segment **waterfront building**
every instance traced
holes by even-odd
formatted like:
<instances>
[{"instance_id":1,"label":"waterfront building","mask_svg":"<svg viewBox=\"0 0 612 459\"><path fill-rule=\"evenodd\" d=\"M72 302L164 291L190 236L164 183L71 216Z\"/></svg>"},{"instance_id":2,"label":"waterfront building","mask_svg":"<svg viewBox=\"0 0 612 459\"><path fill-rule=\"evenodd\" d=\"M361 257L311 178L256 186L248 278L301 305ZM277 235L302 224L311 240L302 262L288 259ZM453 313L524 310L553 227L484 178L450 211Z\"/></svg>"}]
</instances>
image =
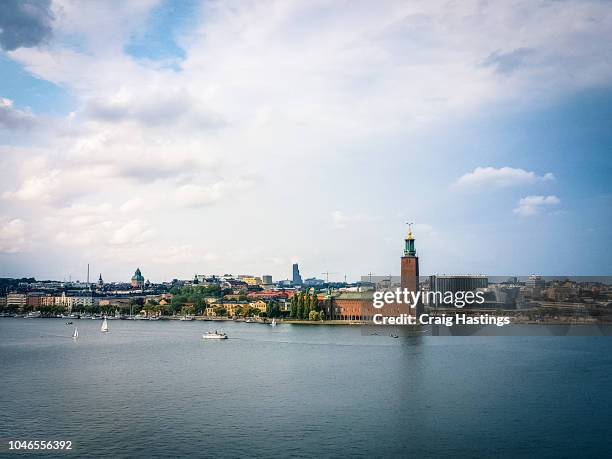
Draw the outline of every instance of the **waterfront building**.
<instances>
[{"instance_id":1,"label":"waterfront building","mask_svg":"<svg viewBox=\"0 0 612 459\"><path fill-rule=\"evenodd\" d=\"M454 296L456 292L475 292L479 289L484 289L488 287L488 279L486 276L476 275L432 275L429 280L431 292L439 292L443 295L447 294L447 292L451 292ZM452 307L452 305L439 303L439 299L435 294L433 297L433 303L429 306L438 307Z\"/></svg>"},{"instance_id":2,"label":"waterfront building","mask_svg":"<svg viewBox=\"0 0 612 459\"><path fill-rule=\"evenodd\" d=\"M131 283L130 283L132 288L143 288L145 280L139 268L138 267L131 279Z\"/></svg>"},{"instance_id":3,"label":"waterfront building","mask_svg":"<svg viewBox=\"0 0 612 459\"><path fill-rule=\"evenodd\" d=\"M297 286L301 286L303 283L301 275L299 269L298 263L294 263L292 267L292 281L293 285Z\"/></svg>"},{"instance_id":4,"label":"waterfront building","mask_svg":"<svg viewBox=\"0 0 612 459\"><path fill-rule=\"evenodd\" d=\"M20 293L9 293L7 296L7 308L12 309L17 309L22 310L27 304L27 295Z\"/></svg>"},{"instance_id":5,"label":"waterfront building","mask_svg":"<svg viewBox=\"0 0 612 459\"><path fill-rule=\"evenodd\" d=\"M541 298L543 294L546 287L546 282L541 276L537 275L530 275L525 282L525 288L526 294L532 298Z\"/></svg>"},{"instance_id":6,"label":"waterfront building","mask_svg":"<svg viewBox=\"0 0 612 459\"><path fill-rule=\"evenodd\" d=\"M376 313L387 317L405 314L414 315L422 313L423 307L421 301L413 308L408 303L386 303L383 308L378 309L373 306L374 290L361 291L345 291L331 295L322 303L327 317L333 320L364 321L371 321ZM415 247L415 237L410 229L404 241L404 252L400 262L401 273L400 280L400 287L409 291L418 291L419 285L419 261Z\"/></svg>"}]
</instances>

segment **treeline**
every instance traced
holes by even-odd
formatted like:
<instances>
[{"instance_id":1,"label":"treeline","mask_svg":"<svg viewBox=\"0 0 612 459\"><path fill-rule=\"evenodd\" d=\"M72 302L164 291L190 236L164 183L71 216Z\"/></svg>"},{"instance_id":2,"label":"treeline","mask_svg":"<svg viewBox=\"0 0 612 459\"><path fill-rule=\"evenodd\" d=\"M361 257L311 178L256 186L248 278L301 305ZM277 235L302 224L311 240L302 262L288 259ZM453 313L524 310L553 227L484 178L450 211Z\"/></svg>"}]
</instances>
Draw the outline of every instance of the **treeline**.
<instances>
[{"instance_id":1,"label":"treeline","mask_svg":"<svg viewBox=\"0 0 612 459\"><path fill-rule=\"evenodd\" d=\"M294 319L307 320L323 320L323 312L320 307L316 292L311 293L302 291L293 295L290 304L290 317Z\"/></svg>"},{"instance_id":2,"label":"treeline","mask_svg":"<svg viewBox=\"0 0 612 459\"><path fill-rule=\"evenodd\" d=\"M219 286L215 285L207 286L185 286L172 288L170 292L173 296L167 312L169 314L182 312L184 313L201 315L206 307L206 297L213 297L220 298L225 294L232 292L228 290L224 290Z\"/></svg>"}]
</instances>

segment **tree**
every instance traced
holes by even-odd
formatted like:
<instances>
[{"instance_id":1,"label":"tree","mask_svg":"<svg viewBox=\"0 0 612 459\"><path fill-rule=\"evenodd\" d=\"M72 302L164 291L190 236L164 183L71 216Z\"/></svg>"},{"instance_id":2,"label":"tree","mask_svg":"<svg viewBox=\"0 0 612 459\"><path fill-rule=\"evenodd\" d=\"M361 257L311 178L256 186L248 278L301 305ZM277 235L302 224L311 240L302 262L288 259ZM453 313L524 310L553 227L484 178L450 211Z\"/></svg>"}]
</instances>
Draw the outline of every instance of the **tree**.
<instances>
[{"instance_id":1,"label":"tree","mask_svg":"<svg viewBox=\"0 0 612 459\"><path fill-rule=\"evenodd\" d=\"M227 311L225 308L218 306L213 309L214 313L218 316L225 316L227 315Z\"/></svg>"},{"instance_id":2,"label":"tree","mask_svg":"<svg viewBox=\"0 0 612 459\"><path fill-rule=\"evenodd\" d=\"M304 319L308 320L309 319L310 309L310 296L308 292L306 292L304 296L304 303L303 314L302 314Z\"/></svg>"},{"instance_id":3,"label":"tree","mask_svg":"<svg viewBox=\"0 0 612 459\"><path fill-rule=\"evenodd\" d=\"M296 317L297 319L297 302L298 298L297 297L297 293L294 293L294 294L291 299L290 304L290 317L295 319Z\"/></svg>"},{"instance_id":4,"label":"tree","mask_svg":"<svg viewBox=\"0 0 612 459\"><path fill-rule=\"evenodd\" d=\"M310 302L310 310L312 311L316 311L318 312L320 310L318 300L317 294L314 290L311 295Z\"/></svg>"},{"instance_id":5,"label":"tree","mask_svg":"<svg viewBox=\"0 0 612 459\"><path fill-rule=\"evenodd\" d=\"M298 293L298 298L297 303L298 301L297 310L297 319L304 319L304 310L305 300L303 291Z\"/></svg>"},{"instance_id":6,"label":"tree","mask_svg":"<svg viewBox=\"0 0 612 459\"><path fill-rule=\"evenodd\" d=\"M310 313L308 319L311 321L315 321L320 320L320 314L316 311L310 311Z\"/></svg>"}]
</instances>

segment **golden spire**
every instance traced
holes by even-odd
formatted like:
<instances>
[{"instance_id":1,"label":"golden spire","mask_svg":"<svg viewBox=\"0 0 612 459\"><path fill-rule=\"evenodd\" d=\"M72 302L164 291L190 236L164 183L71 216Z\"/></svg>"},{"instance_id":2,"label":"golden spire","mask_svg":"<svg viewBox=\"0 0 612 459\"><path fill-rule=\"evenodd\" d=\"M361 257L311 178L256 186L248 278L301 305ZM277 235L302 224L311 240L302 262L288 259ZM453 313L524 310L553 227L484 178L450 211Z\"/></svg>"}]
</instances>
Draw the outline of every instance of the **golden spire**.
<instances>
[{"instance_id":1,"label":"golden spire","mask_svg":"<svg viewBox=\"0 0 612 459\"><path fill-rule=\"evenodd\" d=\"M411 223L407 223L407 224L409 227L408 233L406 237L406 240L414 240L414 236L412 231L412 227L414 223L410 222Z\"/></svg>"}]
</instances>

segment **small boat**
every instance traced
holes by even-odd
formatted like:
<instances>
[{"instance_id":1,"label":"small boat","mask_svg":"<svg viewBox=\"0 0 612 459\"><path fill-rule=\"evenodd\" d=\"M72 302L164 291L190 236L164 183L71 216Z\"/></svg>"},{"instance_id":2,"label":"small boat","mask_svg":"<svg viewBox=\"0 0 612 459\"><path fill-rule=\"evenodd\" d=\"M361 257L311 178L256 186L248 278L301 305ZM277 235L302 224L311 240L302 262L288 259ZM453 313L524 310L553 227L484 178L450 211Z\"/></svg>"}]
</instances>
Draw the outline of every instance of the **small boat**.
<instances>
[{"instance_id":1,"label":"small boat","mask_svg":"<svg viewBox=\"0 0 612 459\"><path fill-rule=\"evenodd\" d=\"M269 324L273 327L275 327L277 325L276 320L277 319L273 318L271 324Z\"/></svg>"},{"instance_id":2,"label":"small boat","mask_svg":"<svg viewBox=\"0 0 612 459\"><path fill-rule=\"evenodd\" d=\"M106 317L105 317L102 324L101 328L101 332L109 332L108 324L107 321Z\"/></svg>"},{"instance_id":3,"label":"small boat","mask_svg":"<svg viewBox=\"0 0 612 459\"><path fill-rule=\"evenodd\" d=\"M161 319L160 316L153 316L155 317L151 317L147 320L153 321L157 321Z\"/></svg>"},{"instance_id":4,"label":"small boat","mask_svg":"<svg viewBox=\"0 0 612 459\"><path fill-rule=\"evenodd\" d=\"M25 317L26 318L40 318L42 314L41 313L40 311L31 311L33 312L29 312Z\"/></svg>"},{"instance_id":5,"label":"small boat","mask_svg":"<svg viewBox=\"0 0 612 459\"><path fill-rule=\"evenodd\" d=\"M250 318L249 318L245 320L245 323L251 323L254 321Z\"/></svg>"},{"instance_id":6,"label":"small boat","mask_svg":"<svg viewBox=\"0 0 612 459\"><path fill-rule=\"evenodd\" d=\"M78 330L75 326L75 328L72 338L76 340L79 336Z\"/></svg>"},{"instance_id":7,"label":"small boat","mask_svg":"<svg viewBox=\"0 0 612 459\"><path fill-rule=\"evenodd\" d=\"M190 321L194 320L194 317L189 315L185 315L187 316L183 316L178 320L183 321Z\"/></svg>"},{"instance_id":8,"label":"small boat","mask_svg":"<svg viewBox=\"0 0 612 459\"><path fill-rule=\"evenodd\" d=\"M202 335L203 339L228 339L227 335L224 333L220 333L216 331L212 332L208 332Z\"/></svg>"}]
</instances>

